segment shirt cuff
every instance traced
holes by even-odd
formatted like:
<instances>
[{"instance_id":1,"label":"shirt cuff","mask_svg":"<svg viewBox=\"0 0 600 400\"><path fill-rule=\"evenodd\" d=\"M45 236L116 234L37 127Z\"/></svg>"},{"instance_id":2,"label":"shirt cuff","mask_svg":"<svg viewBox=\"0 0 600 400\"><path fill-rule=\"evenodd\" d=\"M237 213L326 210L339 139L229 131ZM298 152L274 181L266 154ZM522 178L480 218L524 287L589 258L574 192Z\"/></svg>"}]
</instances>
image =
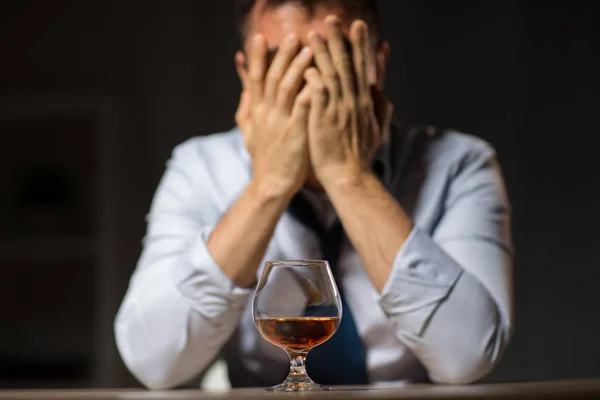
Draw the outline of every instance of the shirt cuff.
<instances>
[{"instance_id":1,"label":"shirt cuff","mask_svg":"<svg viewBox=\"0 0 600 400\"><path fill-rule=\"evenodd\" d=\"M214 227L205 227L199 233L197 238L193 244L190 252L186 254L186 258L180 267L174 269L173 276L178 288L184 296L191 300L197 310L208 317L216 317L224 311L232 308L241 311L246 305L249 297L254 292L254 288L242 288L236 285L220 268L210 253L206 244Z\"/></svg>"},{"instance_id":2,"label":"shirt cuff","mask_svg":"<svg viewBox=\"0 0 600 400\"><path fill-rule=\"evenodd\" d=\"M414 227L406 241L400 249L394 261L390 275L382 291L379 302L385 314L396 323L398 329L415 335L421 335L424 328L440 302L447 297L463 271L460 265L449 256L429 235Z\"/></svg>"}]
</instances>

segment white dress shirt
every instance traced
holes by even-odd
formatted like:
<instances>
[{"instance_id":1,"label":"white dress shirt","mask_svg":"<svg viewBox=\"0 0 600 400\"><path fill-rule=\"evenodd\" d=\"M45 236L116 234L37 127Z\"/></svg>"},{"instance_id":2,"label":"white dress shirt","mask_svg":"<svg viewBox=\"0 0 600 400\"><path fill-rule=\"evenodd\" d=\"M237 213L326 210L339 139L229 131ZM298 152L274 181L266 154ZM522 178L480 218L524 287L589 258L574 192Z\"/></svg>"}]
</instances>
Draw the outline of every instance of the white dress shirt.
<instances>
[{"instance_id":1,"label":"white dress shirt","mask_svg":"<svg viewBox=\"0 0 600 400\"><path fill-rule=\"evenodd\" d=\"M445 383L466 383L479 379L491 370L506 346L512 330L512 246L510 234L510 210L500 170L491 146L475 137L448 130L435 138L395 134L378 155L384 165L382 179L386 187L412 218L415 227L396 256L389 279L381 293L374 288L357 253L347 240L342 249L337 280L352 310L367 355L367 371L370 382L430 380ZM142 254L115 322L116 341L122 358L131 372L148 388L170 388L183 384L206 370L215 359L221 357L227 361L232 386L265 386L280 383L287 374L289 366L286 354L262 338L255 328L251 313L252 289L238 288L221 270L207 249L206 242L215 226L248 184L251 177L251 165L239 129L191 139L176 147L155 195L148 217L148 226ZM317 237L285 212L281 217L263 260L321 258ZM325 196L308 192L312 204L325 223L335 221L335 212Z\"/></svg>"}]
</instances>

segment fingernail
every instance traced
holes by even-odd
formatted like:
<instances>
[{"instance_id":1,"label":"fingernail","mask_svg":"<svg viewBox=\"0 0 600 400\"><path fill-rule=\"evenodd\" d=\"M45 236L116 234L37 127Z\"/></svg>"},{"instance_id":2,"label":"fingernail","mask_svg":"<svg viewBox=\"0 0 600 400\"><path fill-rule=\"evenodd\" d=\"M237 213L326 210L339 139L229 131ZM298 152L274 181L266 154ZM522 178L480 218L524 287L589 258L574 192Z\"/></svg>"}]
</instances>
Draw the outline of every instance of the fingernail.
<instances>
[{"instance_id":1,"label":"fingernail","mask_svg":"<svg viewBox=\"0 0 600 400\"><path fill-rule=\"evenodd\" d=\"M310 48L308 47L304 47L300 53L301 57L305 58L305 59L310 57L312 52Z\"/></svg>"},{"instance_id":2,"label":"fingernail","mask_svg":"<svg viewBox=\"0 0 600 400\"><path fill-rule=\"evenodd\" d=\"M360 32L364 37L367 37L368 35L368 25L366 23L362 23L360 27L361 27Z\"/></svg>"},{"instance_id":3,"label":"fingernail","mask_svg":"<svg viewBox=\"0 0 600 400\"><path fill-rule=\"evenodd\" d=\"M260 43L262 39L260 34L256 34L253 39L253 40L255 44L259 44Z\"/></svg>"},{"instance_id":4,"label":"fingernail","mask_svg":"<svg viewBox=\"0 0 600 400\"><path fill-rule=\"evenodd\" d=\"M338 17L334 15L330 15L329 17L328 15L328 23L332 26L336 27L339 26L340 22L339 18Z\"/></svg>"},{"instance_id":5,"label":"fingernail","mask_svg":"<svg viewBox=\"0 0 600 400\"><path fill-rule=\"evenodd\" d=\"M311 31L309 34L309 40L314 41L318 40L320 39L320 35L315 31Z\"/></svg>"},{"instance_id":6,"label":"fingernail","mask_svg":"<svg viewBox=\"0 0 600 400\"><path fill-rule=\"evenodd\" d=\"M294 44L296 41L296 35L294 34L290 34L287 39L287 43L290 44Z\"/></svg>"}]
</instances>

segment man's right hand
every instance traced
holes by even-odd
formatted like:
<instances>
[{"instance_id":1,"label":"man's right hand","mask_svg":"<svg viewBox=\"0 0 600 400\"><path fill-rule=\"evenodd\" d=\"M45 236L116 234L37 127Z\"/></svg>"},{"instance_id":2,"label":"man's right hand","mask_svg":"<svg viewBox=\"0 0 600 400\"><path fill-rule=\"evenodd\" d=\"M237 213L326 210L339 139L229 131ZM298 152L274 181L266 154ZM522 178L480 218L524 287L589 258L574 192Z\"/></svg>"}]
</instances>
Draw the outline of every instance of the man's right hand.
<instances>
[{"instance_id":1,"label":"man's right hand","mask_svg":"<svg viewBox=\"0 0 600 400\"><path fill-rule=\"evenodd\" d=\"M236 116L236 122L243 132L246 146L251 157L253 169L252 185L267 196L291 198L305 183L309 167L307 122L311 95L308 86L301 87L304 81L303 75L312 62L312 52L307 46L298 53L301 41L294 35L290 35L281 45L270 66L267 66L267 45L264 37L259 34L253 37L248 52L248 73L244 71L240 61L241 54L237 55L236 63L244 86L244 90Z\"/></svg>"},{"instance_id":2,"label":"man's right hand","mask_svg":"<svg viewBox=\"0 0 600 400\"><path fill-rule=\"evenodd\" d=\"M241 53L236 54L236 63L244 88L236 120L244 135L246 145L252 160L253 174L252 181L215 227L207 242L208 250L222 271L239 287L251 287L256 281L256 272L277 224L289 201L305 182L309 166L308 141L308 113L311 96L307 85L302 89L304 71L312 64L312 52L308 50L298 53L300 45L298 38L290 38L282 44L267 72L266 59L267 49L264 37L257 35L248 48L248 73Z\"/></svg>"}]
</instances>

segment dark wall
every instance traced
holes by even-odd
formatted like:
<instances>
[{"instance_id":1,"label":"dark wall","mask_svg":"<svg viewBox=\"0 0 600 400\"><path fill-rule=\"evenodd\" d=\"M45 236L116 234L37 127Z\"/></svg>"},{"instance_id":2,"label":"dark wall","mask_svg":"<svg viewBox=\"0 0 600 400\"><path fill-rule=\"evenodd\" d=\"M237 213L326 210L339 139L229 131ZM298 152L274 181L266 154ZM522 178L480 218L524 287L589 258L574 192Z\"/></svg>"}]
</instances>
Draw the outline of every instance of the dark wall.
<instances>
[{"instance_id":1,"label":"dark wall","mask_svg":"<svg viewBox=\"0 0 600 400\"><path fill-rule=\"evenodd\" d=\"M401 118L459 129L488 139L498 150L514 209L513 230L517 246L515 277L517 322L514 338L501 364L488 379L495 381L590 377L600 375L600 321L597 310L600 255L596 249L598 214L596 137L600 123L597 117L600 61L599 15L593 2L574 1L557 3L508 0L474 1L382 0L383 32L393 46L386 89ZM0 7L0 96L19 94L85 93L106 96L117 112L115 159L119 174L114 176L118 195L113 211L120 224L114 234L117 242L116 283L111 298L106 299L109 310L115 311L136 262L144 229L144 218L154 189L173 146L191 136L230 129L240 88L232 65L235 48L230 2L182 0L156 1L42 1L1 2ZM115 352L111 361L115 371L104 385L128 384Z\"/></svg>"}]
</instances>

